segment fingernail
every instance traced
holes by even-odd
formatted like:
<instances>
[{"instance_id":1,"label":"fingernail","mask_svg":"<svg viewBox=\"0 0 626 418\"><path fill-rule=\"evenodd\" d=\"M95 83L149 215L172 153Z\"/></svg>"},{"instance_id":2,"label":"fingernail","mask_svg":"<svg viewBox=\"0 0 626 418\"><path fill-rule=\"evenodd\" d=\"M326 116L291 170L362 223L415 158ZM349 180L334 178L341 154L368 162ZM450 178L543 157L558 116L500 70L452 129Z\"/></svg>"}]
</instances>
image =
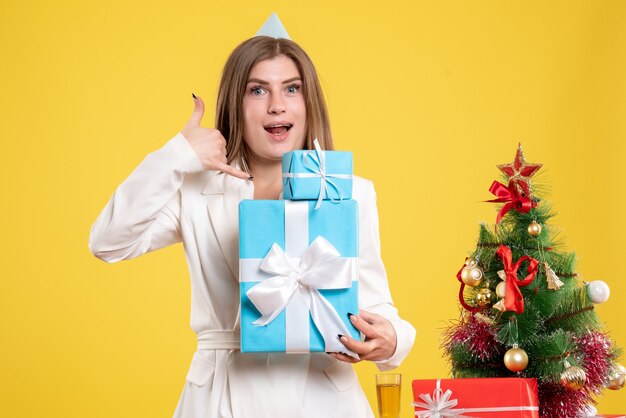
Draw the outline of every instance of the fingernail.
<instances>
[{"instance_id":1,"label":"fingernail","mask_svg":"<svg viewBox=\"0 0 626 418\"><path fill-rule=\"evenodd\" d=\"M249 181L253 181L254 179L253 175L252 177L251 175L248 179Z\"/></svg>"},{"instance_id":2,"label":"fingernail","mask_svg":"<svg viewBox=\"0 0 626 418\"><path fill-rule=\"evenodd\" d=\"M348 313L349 320L352 322L356 322L357 321L357 317L353 314L352 313Z\"/></svg>"},{"instance_id":3,"label":"fingernail","mask_svg":"<svg viewBox=\"0 0 626 418\"><path fill-rule=\"evenodd\" d=\"M344 336L342 334L338 334L337 337L341 340Z\"/></svg>"},{"instance_id":4,"label":"fingernail","mask_svg":"<svg viewBox=\"0 0 626 418\"><path fill-rule=\"evenodd\" d=\"M197 98L193 92L192 91L192 96L195 101Z\"/></svg>"}]
</instances>

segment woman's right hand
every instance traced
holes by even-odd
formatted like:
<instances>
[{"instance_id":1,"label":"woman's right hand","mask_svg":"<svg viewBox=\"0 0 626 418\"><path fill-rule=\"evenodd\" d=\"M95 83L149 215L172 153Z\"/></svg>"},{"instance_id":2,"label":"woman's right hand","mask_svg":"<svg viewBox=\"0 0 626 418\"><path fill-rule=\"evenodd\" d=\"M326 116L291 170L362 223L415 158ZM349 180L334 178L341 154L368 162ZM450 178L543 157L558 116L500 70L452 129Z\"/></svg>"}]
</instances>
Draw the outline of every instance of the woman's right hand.
<instances>
[{"instance_id":1,"label":"woman's right hand","mask_svg":"<svg viewBox=\"0 0 626 418\"><path fill-rule=\"evenodd\" d=\"M181 132L197 155L205 170L214 170L221 171L236 177L244 179L250 179L250 175L227 164L226 147L226 141L219 130L201 127L200 125L204 112L204 103L200 97L196 97L195 101L194 109L191 117Z\"/></svg>"}]
</instances>

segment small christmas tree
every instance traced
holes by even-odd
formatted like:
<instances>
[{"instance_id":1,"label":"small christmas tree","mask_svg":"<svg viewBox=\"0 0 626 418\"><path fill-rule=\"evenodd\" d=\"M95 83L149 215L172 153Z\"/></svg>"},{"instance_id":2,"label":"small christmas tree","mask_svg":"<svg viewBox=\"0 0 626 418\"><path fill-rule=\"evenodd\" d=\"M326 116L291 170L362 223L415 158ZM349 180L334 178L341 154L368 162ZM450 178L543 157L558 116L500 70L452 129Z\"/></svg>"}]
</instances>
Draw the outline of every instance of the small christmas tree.
<instances>
[{"instance_id":1,"label":"small christmas tree","mask_svg":"<svg viewBox=\"0 0 626 418\"><path fill-rule=\"evenodd\" d=\"M592 399L605 388L618 389L624 386L624 368L616 362L620 353L601 328L594 305L608 300L609 287L602 281L583 282L575 270L575 254L563 251L548 222L554 216L547 204L534 194L531 185L531 178L542 165L527 163L520 144L513 163L497 166L506 176L508 185L495 181L489 190L497 197L489 202L501 203L493 232L483 223L480 228L477 246L457 275L460 285L459 300L463 308L460 320L445 331L443 347L452 369L453 377L535 377L539 382L540 416L554 418L575 418L596 402Z\"/></svg>"}]
</instances>

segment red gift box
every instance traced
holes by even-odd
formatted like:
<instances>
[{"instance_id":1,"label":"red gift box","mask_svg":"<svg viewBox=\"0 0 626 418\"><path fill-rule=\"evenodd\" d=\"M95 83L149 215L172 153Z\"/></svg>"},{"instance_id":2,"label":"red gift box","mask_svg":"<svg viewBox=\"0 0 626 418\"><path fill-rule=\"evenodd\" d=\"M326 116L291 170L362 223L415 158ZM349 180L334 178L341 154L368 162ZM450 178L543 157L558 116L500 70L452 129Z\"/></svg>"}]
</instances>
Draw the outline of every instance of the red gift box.
<instances>
[{"instance_id":1,"label":"red gift box","mask_svg":"<svg viewBox=\"0 0 626 418\"><path fill-rule=\"evenodd\" d=\"M415 410L415 416L420 418L447 417L455 417L462 416L476 418L539 418L539 413L537 387L537 379L523 378L459 378L452 379L413 380L412 385Z\"/></svg>"}]
</instances>

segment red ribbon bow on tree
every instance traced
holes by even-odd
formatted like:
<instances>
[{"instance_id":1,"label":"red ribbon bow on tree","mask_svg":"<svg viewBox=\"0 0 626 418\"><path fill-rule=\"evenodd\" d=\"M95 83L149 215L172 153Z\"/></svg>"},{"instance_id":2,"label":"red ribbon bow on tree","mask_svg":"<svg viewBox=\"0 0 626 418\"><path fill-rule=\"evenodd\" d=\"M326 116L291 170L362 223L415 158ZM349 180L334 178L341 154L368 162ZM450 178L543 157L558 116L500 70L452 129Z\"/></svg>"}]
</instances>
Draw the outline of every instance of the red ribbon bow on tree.
<instances>
[{"instance_id":1,"label":"red ribbon bow on tree","mask_svg":"<svg viewBox=\"0 0 626 418\"><path fill-rule=\"evenodd\" d=\"M497 217L496 224L500 222L503 216L512 208L516 209L519 213L528 213L530 209L536 207L537 203L528 197L519 194L511 180L508 187L497 181L494 181L489 190L493 194L498 198L486 202L499 203L506 203L499 212Z\"/></svg>"},{"instance_id":2,"label":"red ribbon bow on tree","mask_svg":"<svg viewBox=\"0 0 626 418\"><path fill-rule=\"evenodd\" d=\"M535 259L527 255L523 256L515 263L512 262L512 252L510 248L501 244L496 253L502 259L506 278L506 288L504 302L505 309L520 314L524 312L524 299L519 288L521 286L527 286L532 283L538 271L539 262ZM522 280L518 280L517 271L521 264L525 260L529 260L528 275Z\"/></svg>"}]
</instances>

